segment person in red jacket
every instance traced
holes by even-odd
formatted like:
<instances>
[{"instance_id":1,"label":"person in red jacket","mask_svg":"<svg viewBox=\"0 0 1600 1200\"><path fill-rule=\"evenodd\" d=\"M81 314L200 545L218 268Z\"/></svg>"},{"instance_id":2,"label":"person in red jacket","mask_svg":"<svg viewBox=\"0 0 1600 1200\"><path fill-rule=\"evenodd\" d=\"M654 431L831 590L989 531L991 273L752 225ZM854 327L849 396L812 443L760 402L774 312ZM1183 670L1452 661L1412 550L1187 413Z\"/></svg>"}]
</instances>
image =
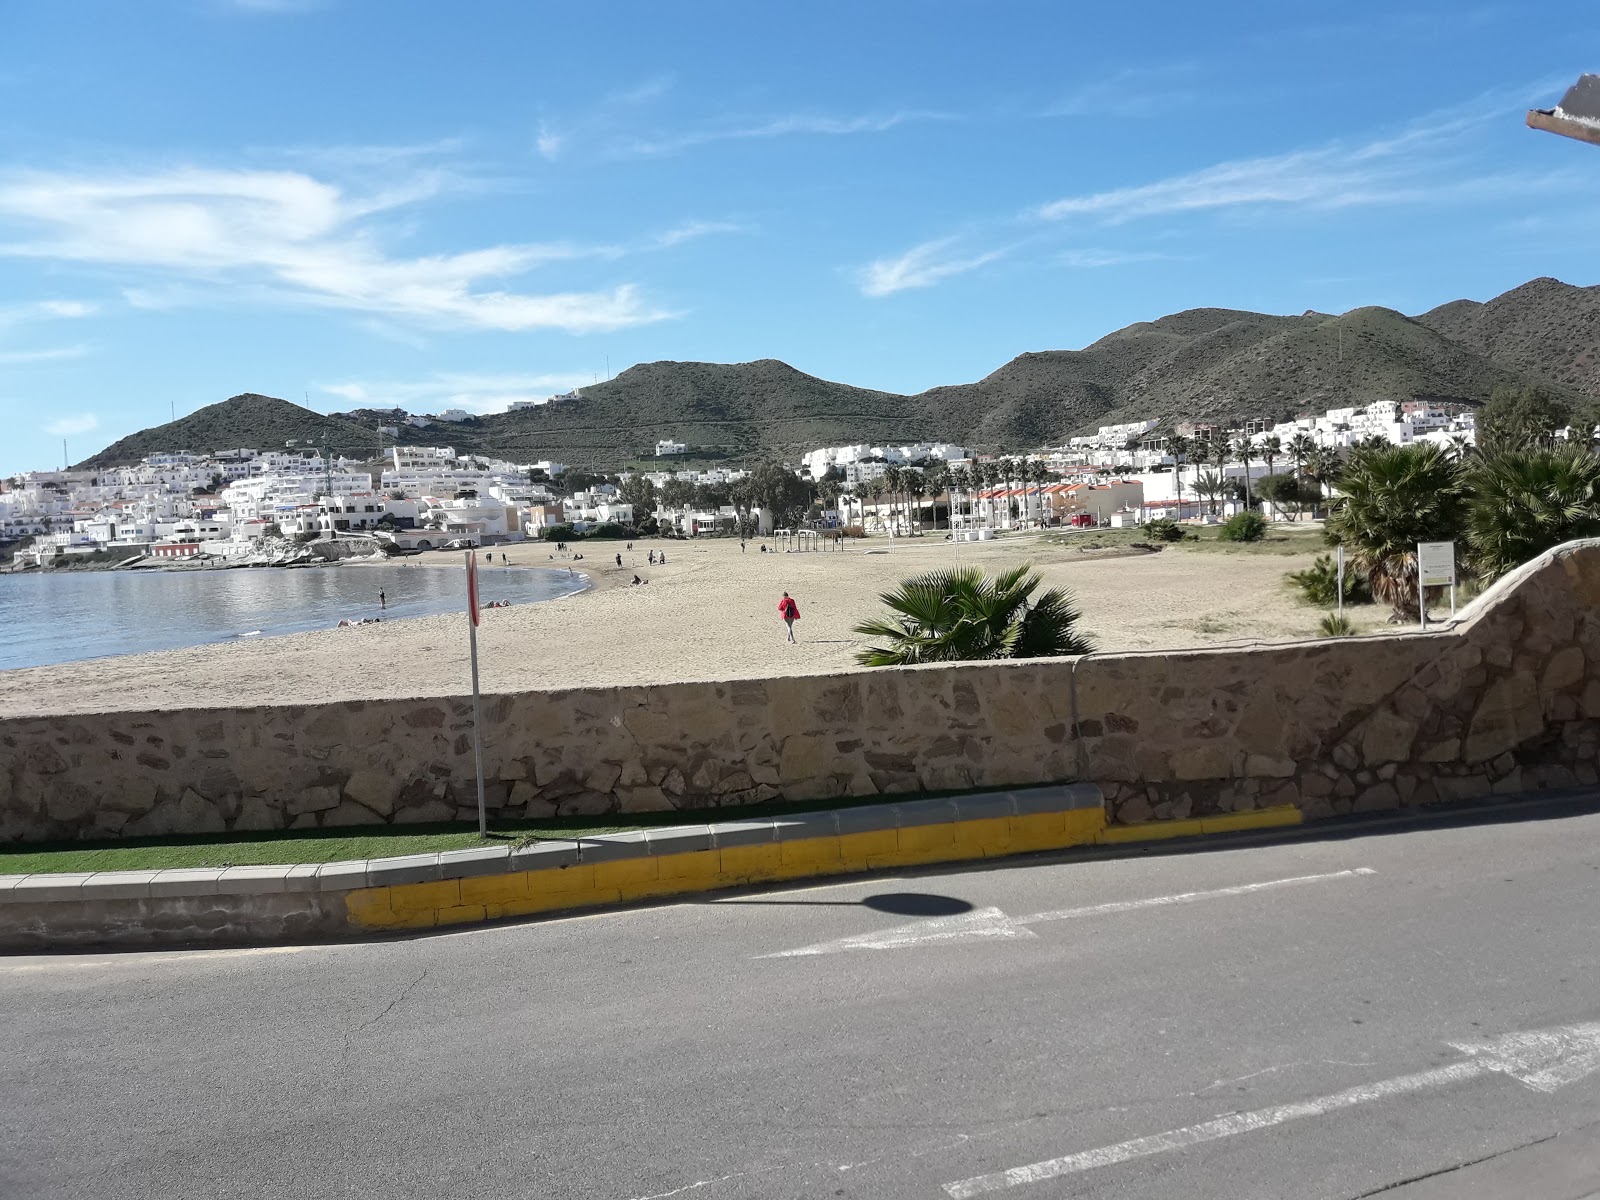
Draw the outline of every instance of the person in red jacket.
<instances>
[{"instance_id":1,"label":"person in red jacket","mask_svg":"<svg viewBox=\"0 0 1600 1200\"><path fill-rule=\"evenodd\" d=\"M787 639L789 643L796 643L793 629L794 623L800 616L797 604L785 591L777 609L787 628Z\"/></svg>"}]
</instances>

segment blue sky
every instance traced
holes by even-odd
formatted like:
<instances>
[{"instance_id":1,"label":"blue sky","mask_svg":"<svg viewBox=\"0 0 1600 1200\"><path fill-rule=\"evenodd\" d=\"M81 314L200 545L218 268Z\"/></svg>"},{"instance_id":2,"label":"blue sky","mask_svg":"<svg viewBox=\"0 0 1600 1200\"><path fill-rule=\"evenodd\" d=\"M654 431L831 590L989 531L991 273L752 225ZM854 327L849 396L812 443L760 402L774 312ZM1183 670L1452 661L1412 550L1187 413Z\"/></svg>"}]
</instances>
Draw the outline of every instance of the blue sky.
<instances>
[{"instance_id":1,"label":"blue sky","mask_svg":"<svg viewBox=\"0 0 1600 1200\"><path fill-rule=\"evenodd\" d=\"M281 395L329 412L359 404L491 411L655 359L782 359L815 375L902 392L979 378L1021 351L1079 347L1124 324L1193 306L1228 306L1286 313L1382 304L1413 313L1461 295L1483 299L1540 274L1600 283L1600 230L1589 217L1600 180L1600 150L1522 128L1524 109L1552 104L1583 69L1600 69L1600 10L1467 3L1026 3L997 0L775 4L352 0L3 0L0 24L0 473L59 464L64 435L74 461L126 433L246 390Z\"/></svg>"}]
</instances>

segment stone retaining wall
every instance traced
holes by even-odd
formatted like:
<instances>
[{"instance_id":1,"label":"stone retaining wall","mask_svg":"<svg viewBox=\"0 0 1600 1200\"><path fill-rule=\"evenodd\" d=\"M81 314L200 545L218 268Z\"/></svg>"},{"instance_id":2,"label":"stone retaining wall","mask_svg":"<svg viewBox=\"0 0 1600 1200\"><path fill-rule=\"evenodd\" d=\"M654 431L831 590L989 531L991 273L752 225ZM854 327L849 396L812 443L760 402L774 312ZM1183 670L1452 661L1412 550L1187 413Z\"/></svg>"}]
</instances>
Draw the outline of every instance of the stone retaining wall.
<instances>
[{"instance_id":1,"label":"stone retaining wall","mask_svg":"<svg viewBox=\"0 0 1600 1200\"><path fill-rule=\"evenodd\" d=\"M1452 630L1238 649L917 668L769 679L486 696L485 759L493 815L518 817L700 809L765 801L1031 785L1080 778L1101 784L1117 821L1177 818L1295 803L1311 816L1595 782L1600 739L1600 540L1563 546L1495 586ZM0 720L0 840L14 842L466 819L476 815L468 700L419 699L315 705L59 716Z\"/></svg>"}]
</instances>

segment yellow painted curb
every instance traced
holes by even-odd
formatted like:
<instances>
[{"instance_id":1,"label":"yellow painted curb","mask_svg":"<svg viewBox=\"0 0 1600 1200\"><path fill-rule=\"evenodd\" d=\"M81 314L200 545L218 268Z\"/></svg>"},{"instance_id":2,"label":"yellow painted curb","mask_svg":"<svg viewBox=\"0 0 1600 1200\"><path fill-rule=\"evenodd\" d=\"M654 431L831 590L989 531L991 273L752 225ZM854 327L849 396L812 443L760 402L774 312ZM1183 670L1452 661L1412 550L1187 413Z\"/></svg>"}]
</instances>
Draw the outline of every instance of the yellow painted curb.
<instances>
[{"instance_id":1,"label":"yellow painted curb","mask_svg":"<svg viewBox=\"0 0 1600 1200\"><path fill-rule=\"evenodd\" d=\"M647 898L703 892L751 884L991 857L1093 844L1105 828L1102 808L1085 808L1052 813L984 819L847 834L449 880L362 888L346 893L347 911L352 924L366 930L399 930L464 924L493 919L600 906Z\"/></svg>"},{"instance_id":2,"label":"yellow painted curb","mask_svg":"<svg viewBox=\"0 0 1600 1200\"><path fill-rule=\"evenodd\" d=\"M1085 808L1046 813L972 820L618 860L468 878L355 889L346 894L347 913L353 926L374 931L440 927L608 905L649 898L704 892L752 884L956 861L969 861L1091 844L1116 844L1299 824L1303 814L1291 805L1196 819L1107 827L1102 808Z\"/></svg>"},{"instance_id":3,"label":"yellow painted curb","mask_svg":"<svg viewBox=\"0 0 1600 1200\"><path fill-rule=\"evenodd\" d=\"M1177 821L1170 820L1104 827L1096 840L1101 844L1121 844L1225 832L1298 825L1304 820L1301 810L1294 805L1283 805L1259 810Z\"/></svg>"}]
</instances>

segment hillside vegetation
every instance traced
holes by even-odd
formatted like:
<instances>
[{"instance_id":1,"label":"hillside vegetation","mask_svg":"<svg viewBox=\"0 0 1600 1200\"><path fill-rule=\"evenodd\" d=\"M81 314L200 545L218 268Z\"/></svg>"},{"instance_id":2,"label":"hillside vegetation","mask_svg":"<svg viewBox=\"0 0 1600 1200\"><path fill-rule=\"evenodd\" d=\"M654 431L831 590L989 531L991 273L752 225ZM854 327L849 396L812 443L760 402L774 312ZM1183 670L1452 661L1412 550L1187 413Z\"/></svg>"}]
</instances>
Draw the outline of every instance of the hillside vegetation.
<instances>
[{"instance_id":1,"label":"hillside vegetation","mask_svg":"<svg viewBox=\"0 0 1600 1200\"><path fill-rule=\"evenodd\" d=\"M88 468L132 464L151 454L188 450L206 452L238 448L280 450L327 446L332 452L355 456L370 456L376 449L376 431L339 416L327 416L278 398L249 393L204 407L173 422L151 427L119 440L79 465Z\"/></svg>"},{"instance_id":2,"label":"hillside vegetation","mask_svg":"<svg viewBox=\"0 0 1600 1200\"><path fill-rule=\"evenodd\" d=\"M1383 307L1287 316L1223 309L1194 309L1119 329L1081 350L1023 353L981 380L902 395L825 381L771 358L748 363L651 362L634 366L608 381L584 388L579 399L405 432L406 440L525 460L551 458L581 466L612 468L649 455L657 439L670 438L735 459L770 453L786 457L823 444L944 439L980 448L1013 450L1055 442L1102 424L1148 418L1228 421L1247 417L1277 419L1309 411L1417 396L1483 401L1497 385L1533 384L1573 399L1600 399L1600 290L1540 278L1485 303L1461 299L1413 318ZM391 409L323 416L281 400L247 393L121 440L87 461L92 466L126 463L162 450L213 450L241 446L280 448L290 439L365 458L376 444L375 424L396 419Z\"/></svg>"}]
</instances>

